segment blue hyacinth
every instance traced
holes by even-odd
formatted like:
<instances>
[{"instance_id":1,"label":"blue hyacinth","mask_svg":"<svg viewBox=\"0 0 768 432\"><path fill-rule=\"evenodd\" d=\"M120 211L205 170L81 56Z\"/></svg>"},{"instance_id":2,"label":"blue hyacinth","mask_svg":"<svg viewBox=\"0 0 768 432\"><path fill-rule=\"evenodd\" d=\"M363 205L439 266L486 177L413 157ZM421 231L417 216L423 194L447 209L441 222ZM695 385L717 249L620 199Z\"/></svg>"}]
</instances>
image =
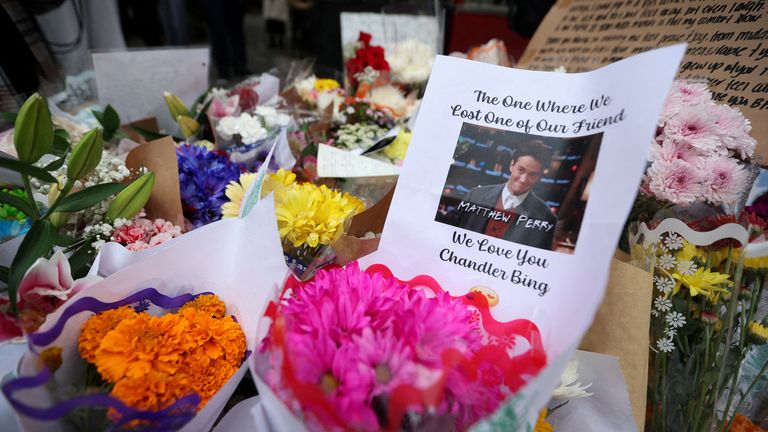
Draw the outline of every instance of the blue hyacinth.
<instances>
[{"instance_id":1,"label":"blue hyacinth","mask_svg":"<svg viewBox=\"0 0 768 432\"><path fill-rule=\"evenodd\" d=\"M240 166L230 161L226 153L218 151L210 151L204 147L186 144L177 147L177 155L182 207L185 216L196 228L221 219L221 206L226 202L225 189L229 182L238 179L241 172Z\"/></svg>"}]
</instances>

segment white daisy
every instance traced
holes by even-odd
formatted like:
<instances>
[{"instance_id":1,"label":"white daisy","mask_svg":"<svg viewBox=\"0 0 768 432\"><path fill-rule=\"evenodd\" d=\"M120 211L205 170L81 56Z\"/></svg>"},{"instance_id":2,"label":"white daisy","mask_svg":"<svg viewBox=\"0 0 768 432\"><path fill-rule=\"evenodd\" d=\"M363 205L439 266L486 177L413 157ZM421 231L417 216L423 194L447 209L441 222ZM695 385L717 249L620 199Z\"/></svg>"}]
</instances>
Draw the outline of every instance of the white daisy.
<instances>
[{"instance_id":1,"label":"white daisy","mask_svg":"<svg viewBox=\"0 0 768 432\"><path fill-rule=\"evenodd\" d=\"M677 250L683 247L684 243L682 237L674 233L670 233L664 240L664 246L669 250Z\"/></svg>"},{"instance_id":2,"label":"white daisy","mask_svg":"<svg viewBox=\"0 0 768 432\"><path fill-rule=\"evenodd\" d=\"M658 311L662 312L666 312L672 309L672 303L669 299L662 297L664 296L658 296L654 301L654 306Z\"/></svg>"},{"instance_id":3,"label":"white daisy","mask_svg":"<svg viewBox=\"0 0 768 432\"><path fill-rule=\"evenodd\" d=\"M693 261L689 260L684 260L684 259L677 262L677 268L680 274L685 275L692 275L696 272L697 266Z\"/></svg>"},{"instance_id":4,"label":"white daisy","mask_svg":"<svg viewBox=\"0 0 768 432\"><path fill-rule=\"evenodd\" d=\"M657 289L661 292L665 294L669 294L674 286L674 280L668 277L654 276L654 281Z\"/></svg>"},{"instance_id":5,"label":"white daisy","mask_svg":"<svg viewBox=\"0 0 768 432\"><path fill-rule=\"evenodd\" d=\"M683 326L686 322L685 317L681 313L673 311L666 316L666 320L669 325L674 328L678 328Z\"/></svg>"},{"instance_id":6,"label":"white daisy","mask_svg":"<svg viewBox=\"0 0 768 432\"><path fill-rule=\"evenodd\" d=\"M656 345L659 350L663 352L668 353L672 352L674 349L674 345L671 339L672 338L664 338L666 339L661 339L657 340Z\"/></svg>"},{"instance_id":7,"label":"white daisy","mask_svg":"<svg viewBox=\"0 0 768 432\"><path fill-rule=\"evenodd\" d=\"M655 309L651 309L651 315L654 317L658 317L660 315L658 311Z\"/></svg>"},{"instance_id":8,"label":"white daisy","mask_svg":"<svg viewBox=\"0 0 768 432\"><path fill-rule=\"evenodd\" d=\"M658 261L658 265L662 268L666 270L670 270L676 266L676 259L672 255L668 253L665 253L659 257Z\"/></svg>"},{"instance_id":9,"label":"white daisy","mask_svg":"<svg viewBox=\"0 0 768 432\"><path fill-rule=\"evenodd\" d=\"M677 330L675 328L669 327L664 330L664 332L668 339L672 339L677 334Z\"/></svg>"}]
</instances>

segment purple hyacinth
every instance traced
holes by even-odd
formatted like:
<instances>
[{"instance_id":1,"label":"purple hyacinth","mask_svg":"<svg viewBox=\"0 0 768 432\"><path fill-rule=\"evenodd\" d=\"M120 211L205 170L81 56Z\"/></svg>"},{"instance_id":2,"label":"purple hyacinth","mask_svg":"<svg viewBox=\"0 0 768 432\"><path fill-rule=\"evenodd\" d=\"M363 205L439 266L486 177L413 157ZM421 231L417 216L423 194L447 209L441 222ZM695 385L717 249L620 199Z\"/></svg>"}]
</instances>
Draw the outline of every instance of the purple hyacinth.
<instances>
[{"instance_id":1,"label":"purple hyacinth","mask_svg":"<svg viewBox=\"0 0 768 432\"><path fill-rule=\"evenodd\" d=\"M221 215L221 207L227 200L225 193L225 188L230 181L238 179L241 172L241 167L229 159L225 152L219 151L210 151L204 147L186 144L177 147L177 156L182 206L185 217L197 228L220 219Z\"/></svg>"}]
</instances>

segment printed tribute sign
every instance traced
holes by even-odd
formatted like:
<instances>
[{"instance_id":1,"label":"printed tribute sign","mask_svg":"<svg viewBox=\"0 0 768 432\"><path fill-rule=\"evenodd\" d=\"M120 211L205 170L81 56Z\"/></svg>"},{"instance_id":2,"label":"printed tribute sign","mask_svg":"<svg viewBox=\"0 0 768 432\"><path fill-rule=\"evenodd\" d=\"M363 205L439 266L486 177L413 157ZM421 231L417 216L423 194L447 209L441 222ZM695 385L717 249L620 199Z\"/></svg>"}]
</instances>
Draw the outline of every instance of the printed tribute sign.
<instances>
[{"instance_id":1,"label":"printed tribute sign","mask_svg":"<svg viewBox=\"0 0 768 432\"><path fill-rule=\"evenodd\" d=\"M603 295L611 259L645 167L645 161L661 108L686 47L677 45L637 55L592 72L572 74L511 69L449 57L438 56L423 100L411 144L397 185L378 251L363 261L387 263L395 276L404 280L427 273L454 296L480 292L488 298L492 317L497 321L530 320L538 329L554 370L561 356L570 354L591 322Z\"/></svg>"}]
</instances>

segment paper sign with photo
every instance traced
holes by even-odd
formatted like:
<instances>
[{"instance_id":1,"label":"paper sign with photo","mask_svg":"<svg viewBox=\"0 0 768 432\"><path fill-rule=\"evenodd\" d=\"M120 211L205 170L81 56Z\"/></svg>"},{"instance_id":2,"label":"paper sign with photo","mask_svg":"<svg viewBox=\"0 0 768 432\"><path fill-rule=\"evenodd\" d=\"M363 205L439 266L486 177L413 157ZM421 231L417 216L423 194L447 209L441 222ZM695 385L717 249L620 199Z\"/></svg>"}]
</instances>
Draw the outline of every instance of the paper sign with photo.
<instances>
[{"instance_id":1,"label":"paper sign with photo","mask_svg":"<svg viewBox=\"0 0 768 432\"><path fill-rule=\"evenodd\" d=\"M678 45L642 54L589 73L571 74L518 70L448 57L438 57L428 84L406 160L399 179L377 253L363 259L364 263L386 262L395 276L404 280L427 273L455 296L479 291L488 297L492 316L497 321L528 319L538 327L551 365L566 364L559 357L570 354L589 325L603 297L610 261L636 192L661 108L686 47ZM537 387L535 399L547 400L546 385Z\"/></svg>"}]
</instances>

